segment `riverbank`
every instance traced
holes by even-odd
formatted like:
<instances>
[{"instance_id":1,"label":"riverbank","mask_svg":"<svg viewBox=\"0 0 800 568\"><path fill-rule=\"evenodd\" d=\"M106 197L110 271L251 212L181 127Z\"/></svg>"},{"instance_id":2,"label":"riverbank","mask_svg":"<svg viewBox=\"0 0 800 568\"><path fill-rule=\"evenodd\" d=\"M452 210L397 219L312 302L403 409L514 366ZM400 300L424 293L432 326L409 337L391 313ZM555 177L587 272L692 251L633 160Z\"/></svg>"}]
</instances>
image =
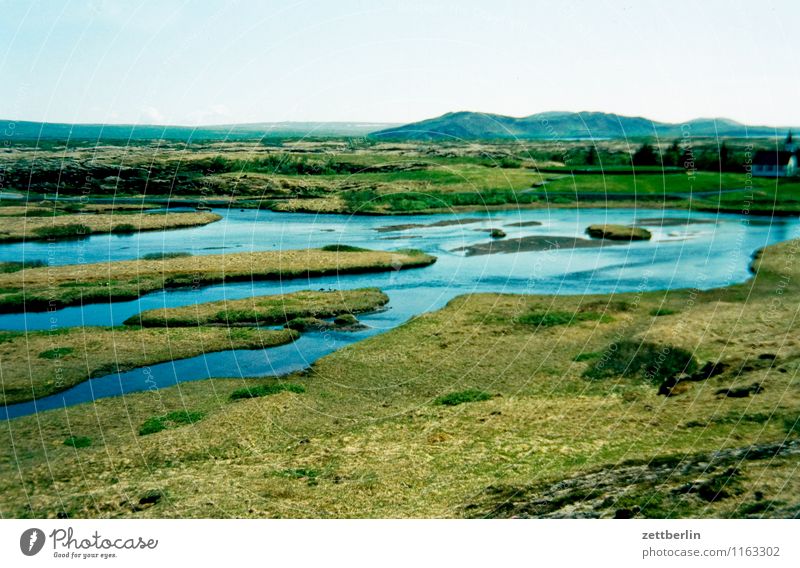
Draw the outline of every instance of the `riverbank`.
<instances>
[{"instance_id":1,"label":"riverbank","mask_svg":"<svg viewBox=\"0 0 800 568\"><path fill-rule=\"evenodd\" d=\"M267 330L255 328L238 328L234 330L221 328L196 327L191 328L153 329L80 327L53 332L7 333L0 334L0 359L3 367L1 404L7 405L40 398L66 390L77 384L92 378L182 358L231 349L261 349L289 343L300 335L290 330Z\"/></svg>"},{"instance_id":2,"label":"riverbank","mask_svg":"<svg viewBox=\"0 0 800 568\"><path fill-rule=\"evenodd\" d=\"M140 325L146 327L178 327L216 325L230 326L235 325L285 325L299 318L332 318L349 314L358 314L374 311L384 306L389 300L388 296L376 288L364 288L352 290L313 291L302 291L288 294L264 296L256 296L246 299L211 302L176 308L167 308L146 311L130 318L125 323L129 325Z\"/></svg>"},{"instance_id":3,"label":"riverbank","mask_svg":"<svg viewBox=\"0 0 800 568\"><path fill-rule=\"evenodd\" d=\"M94 214L64 214L39 216L44 210L34 208L28 209L27 214L20 214L14 207L8 211L9 215L3 215L7 208L0 208L0 217L2 221L0 232L0 244L28 240L54 240L83 238L95 234L113 233L120 234L203 226L221 219L220 215L208 212L156 213Z\"/></svg>"},{"instance_id":4,"label":"riverbank","mask_svg":"<svg viewBox=\"0 0 800 568\"><path fill-rule=\"evenodd\" d=\"M796 379L800 366L797 319L792 316L800 299L798 240L767 247L753 263L754 276L745 283L712 290L691 289L588 296L476 294L457 297L441 310L416 317L407 324L324 357L308 371L279 379L200 381L12 420L3 432L0 509L5 516L80 517L461 517L556 513L565 516L725 517L787 517L800 511L797 455L780 444L797 436L800 405ZM148 419L179 411L196 413L203 418L142 437L140 428ZM693 476L695 457L720 451L708 476ZM635 469L643 464L658 464L657 475L632 480L619 465ZM581 479L614 479L581 493ZM63 444L70 435L91 439L86 448ZM730 458L751 445L755 451L747 461ZM566 499L551 488L568 479ZM230 397L247 386L252 398ZM663 486L661 480L676 478L683 484ZM606 477L585 475L607 471Z\"/></svg>"}]
</instances>

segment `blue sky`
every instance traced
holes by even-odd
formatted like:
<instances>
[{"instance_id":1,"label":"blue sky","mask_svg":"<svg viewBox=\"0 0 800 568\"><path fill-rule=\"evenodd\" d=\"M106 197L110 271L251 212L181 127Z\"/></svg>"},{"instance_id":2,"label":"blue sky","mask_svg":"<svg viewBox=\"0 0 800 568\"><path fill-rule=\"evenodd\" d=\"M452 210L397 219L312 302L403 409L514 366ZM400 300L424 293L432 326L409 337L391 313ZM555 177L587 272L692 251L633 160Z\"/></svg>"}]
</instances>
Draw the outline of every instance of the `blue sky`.
<instances>
[{"instance_id":1,"label":"blue sky","mask_svg":"<svg viewBox=\"0 0 800 568\"><path fill-rule=\"evenodd\" d=\"M83 0L47 1L0 0L0 118L73 122L195 124L294 120L408 122L456 110L473 110L521 116L548 110L599 110L672 121L723 115L753 124L800 125L800 81L797 28L800 18L800 2L538 2L401 0L321 2Z\"/></svg>"}]
</instances>

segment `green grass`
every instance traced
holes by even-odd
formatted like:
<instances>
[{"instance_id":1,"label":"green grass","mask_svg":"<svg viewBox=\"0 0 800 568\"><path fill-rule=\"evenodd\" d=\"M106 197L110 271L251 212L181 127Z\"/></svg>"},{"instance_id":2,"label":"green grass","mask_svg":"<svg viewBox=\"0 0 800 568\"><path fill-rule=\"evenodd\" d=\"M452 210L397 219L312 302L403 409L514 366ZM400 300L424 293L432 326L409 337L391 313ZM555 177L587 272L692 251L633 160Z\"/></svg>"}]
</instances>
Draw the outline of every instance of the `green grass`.
<instances>
[{"instance_id":1,"label":"green grass","mask_svg":"<svg viewBox=\"0 0 800 568\"><path fill-rule=\"evenodd\" d=\"M481 390L469 389L467 390L453 392L436 398L433 404L447 406L454 406L466 403L486 401L491 399L493 395Z\"/></svg>"},{"instance_id":2,"label":"green grass","mask_svg":"<svg viewBox=\"0 0 800 568\"><path fill-rule=\"evenodd\" d=\"M70 347L60 347L44 351L39 353L38 357L46 359L59 359L74 352L74 348Z\"/></svg>"},{"instance_id":3,"label":"green grass","mask_svg":"<svg viewBox=\"0 0 800 568\"><path fill-rule=\"evenodd\" d=\"M602 353L594 352L582 352L574 357L572 361L579 362L583 362L591 360L599 357Z\"/></svg>"},{"instance_id":4,"label":"green grass","mask_svg":"<svg viewBox=\"0 0 800 568\"><path fill-rule=\"evenodd\" d=\"M383 272L409 268L421 268L435 262L435 257L418 253L412 255L399 251L361 251L344 254L316 249L306 249L208 255L147 260L118 261L93 264L68 265L28 270L23 273L0 274L0 312L32 311L66 307L71 305L134 299L146 293L169 288L210 285L224 282L334 276L350 273Z\"/></svg>"},{"instance_id":5,"label":"green grass","mask_svg":"<svg viewBox=\"0 0 800 568\"><path fill-rule=\"evenodd\" d=\"M279 475L290 479L305 480L307 485L311 487L317 486L319 482L318 478L322 476L322 471L311 468L293 468L285 469L279 472Z\"/></svg>"},{"instance_id":6,"label":"green grass","mask_svg":"<svg viewBox=\"0 0 800 568\"><path fill-rule=\"evenodd\" d=\"M249 326L282 325L292 322L301 327L305 324L318 325L321 318L329 318L347 314L355 314L375 311L387 303L390 299L376 287L350 290L316 291L309 290L278 295L258 296L237 300L226 300L199 304L175 308L162 308L143 312L132 317L125 321L125 325L139 325L147 327L184 327L232 325Z\"/></svg>"},{"instance_id":7,"label":"green grass","mask_svg":"<svg viewBox=\"0 0 800 568\"><path fill-rule=\"evenodd\" d=\"M150 435L164 430L170 428L176 428L184 425L196 423L203 419L205 413L197 411L190 411L182 410L180 411L175 411L159 416L149 418L141 425L138 432L140 436Z\"/></svg>"},{"instance_id":8,"label":"green grass","mask_svg":"<svg viewBox=\"0 0 800 568\"><path fill-rule=\"evenodd\" d=\"M649 175L641 176L604 174L565 176L551 181L539 192L616 193L629 193L633 195L643 195L656 196L668 193L685 193L715 191L721 189L732 189L745 187L748 182L744 174L709 172L695 172L692 176L683 171L668 171L661 175ZM762 178L753 178L754 187L767 187L776 181Z\"/></svg>"},{"instance_id":9,"label":"green grass","mask_svg":"<svg viewBox=\"0 0 800 568\"><path fill-rule=\"evenodd\" d=\"M232 392L230 396L230 400L238 400L263 397L277 394L283 392L290 392L298 394L302 394L306 391L305 387L301 385L292 383L273 383L275 384L257 385L238 389Z\"/></svg>"},{"instance_id":10,"label":"green grass","mask_svg":"<svg viewBox=\"0 0 800 568\"><path fill-rule=\"evenodd\" d=\"M374 190L345 191L341 195L350 211L357 212L366 212L385 211L395 213L447 209L458 207L487 207L512 204L531 204L539 201L539 197L528 193L523 193L512 190L495 190L464 192L447 192L439 191L378 193Z\"/></svg>"}]
</instances>

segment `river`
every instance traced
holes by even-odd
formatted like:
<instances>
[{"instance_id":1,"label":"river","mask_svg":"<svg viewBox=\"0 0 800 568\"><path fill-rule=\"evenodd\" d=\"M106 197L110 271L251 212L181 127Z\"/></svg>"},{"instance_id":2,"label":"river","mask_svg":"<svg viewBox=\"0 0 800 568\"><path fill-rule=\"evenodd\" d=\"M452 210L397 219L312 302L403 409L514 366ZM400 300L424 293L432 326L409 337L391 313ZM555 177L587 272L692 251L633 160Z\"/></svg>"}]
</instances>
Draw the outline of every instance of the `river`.
<instances>
[{"instance_id":1,"label":"river","mask_svg":"<svg viewBox=\"0 0 800 568\"><path fill-rule=\"evenodd\" d=\"M66 308L53 312L0 315L0 330L37 330L77 326L120 325L125 319L144 310L308 289L346 289L379 286L391 299L386 311L359 317L369 327L363 331L306 333L293 344L262 350L238 350L207 354L89 380L61 393L30 402L3 407L9 418L137 391L172 386L180 382L216 377L277 375L305 368L317 359L344 346L398 326L417 314L439 309L457 295L482 292L561 294L586 294L678 288L713 288L747 280L751 255L761 247L800 236L800 222L795 218L774 219L677 211L614 209L551 209L393 217L301 214L215 209L224 219L202 227L124 235L98 235L84 239L50 243L34 241L0 245L0 261L43 260L52 265L126 260L157 252L189 252L196 255L251 251L308 248L337 243L386 250L415 248L437 256L437 262L426 268L383 273L215 285L196 290L176 289L148 294L137 300ZM460 248L489 241L488 228L501 228L509 239L539 235L585 238L585 227L595 223L631 224L639 219L690 218L695 224L647 223L654 239L617 246L550 250L467 256ZM386 232L389 225L426 225L456 219L468 220L464 224L418 227ZM536 220L542 225L525 225Z\"/></svg>"}]
</instances>

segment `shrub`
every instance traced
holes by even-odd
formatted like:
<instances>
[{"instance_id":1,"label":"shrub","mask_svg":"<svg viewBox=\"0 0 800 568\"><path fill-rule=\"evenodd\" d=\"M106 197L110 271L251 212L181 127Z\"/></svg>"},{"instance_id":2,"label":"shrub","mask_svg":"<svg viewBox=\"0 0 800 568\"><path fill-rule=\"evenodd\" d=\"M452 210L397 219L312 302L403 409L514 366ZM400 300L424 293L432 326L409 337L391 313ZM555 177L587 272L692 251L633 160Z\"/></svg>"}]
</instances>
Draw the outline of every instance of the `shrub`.
<instances>
[{"instance_id":1,"label":"shrub","mask_svg":"<svg viewBox=\"0 0 800 568\"><path fill-rule=\"evenodd\" d=\"M152 489L147 491L139 498L139 505L153 505L161 501L166 495L161 491L156 489Z\"/></svg>"},{"instance_id":2,"label":"shrub","mask_svg":"<svg viewBox=\"0 0 800 568\"><path fill-rule=\"evenodd\" d=\"M788 435L800 435L800 414L796 418L788 418L784 419L784 426L785 430Z\"/></svg>"},{"instance_id":3,"label":"shrub","mask_svg":"<svg viewBox=\"0 0 800 568\"><path fill-rule=\"evenodd\" d=\"M174 411L164 415L150 418L145 421L141 426L139 430L139 435L143 436L155 433L166 429L188 424L192 424L201 420L204 416L204 412L183 410L181 411Z\"/></svg>"},{"instance_id":4,"label":"shrub","mask_svg":"<svg viewBox=\"0 0 800 568\"><path fill-rule=\"evenodd\" d=\"M484 391L473 389L468 389L470 390L459 391L447 394L439 397L435 399L434 403L438 405L453 406L465 403L485 401L491 399L492 395Z\"/></svg>"},{"instance_id":5,"label":"shrub","mask_svg":"<svg viewBox=\"0 0 800 568\"><path fill-rule=\"evenodd\" d=\"M192 256L192 253L186 252L156 252L152 253L146 253L139 258L142 260L161 260L166 259L188 257Z\"/></svg>"},{"instance_id":6,"label":"shrub","mask_svg":"<svg viewBox=\"0 0 800 568\"><path fill-rule=\"evenodd\" d=\"M630 377L635 377L657 383L676 377L684 373L691 374L696 370L697 364L691 353L679 347L627 340L613 343L609 346L598 361L585 371L584 376L591 379L601 379L613 376Z\"/></svg>"},{"instance_id":7,"label":"shrub","mask_svg":"<svg viewBox=\"0 0 800 568\"><path fill-rule=\"evenodd\" d=\"M67 213L78 213L84 209L84 205L81 203L74 203L64 202L57 205L56 207L61 210Z\"/></svg>"},{"instance_id":8,"label":"shrub","mask_svg":"<svg viewBox=\"0 0 800 568\"><path fill-rule=\"evenodd\" d=\"M654 309L649 312L651 316L657 317L661 316L672 315L679 312L668 308L664 308L662 307Z\"/></svg>"},{"instance_id":9,"label":"shrub","mask_svg":"<svg viewBox=\"0 0 800 568\"><path fill-rule=\"evenodd\" d=\"M650 166L657 165L659 161L656 154L656 150L649 143L644 143L640 148L636 150L632 157L632 162L634 166Z\"/></svg>"},{"instance_id":10,"label":"shrub","mask_svg":"<svg viewBox=\"0 0 800 568\"><path fill-rule=\"evenodd\" d=\"M31 261L14 261L0 262L0 273L10 273L29 268L35 268L44 267L48 265L46 261L38 260L33 260Z\"/></svg>"},{"instance_id":11,"label":"shrub","mask_svg":"<svg viewBox=\"0 0 800 568\"><path fill-rule=\"evenodd\" d=\"M504 157L499 160L497 165L501 168L510 169L520 168L522 166L522 162L517 159L509 157Z\"/></svg>"},{"instance_id":12,"label":"shrub","mask_svg":"<svg viewBox=\"0 0 800 568\"><path fill-rule=\"evenodd\" d=\"M69 446L76 448L83 448L88 447L92 445L92 439L88 437L80 436L70 436L64 440L63 444Z\"/></svg>"},{"instance_id":13,"label":"shrub","mask_svg":"<svg viewBox=\"0 0 800 568\"><path fill-rule=\"evenodd\" d=\"M349 326L358 325L359 321L355 315L349 313L345 313L338 316L334 318L334 324L338 326Z\"/></svg>"},{"instance_id":14,"label":"shrub","mask_svg":"<svg viewBox=\"0 0 800 568\"><path fill-rule=\"evenodd\" d=\"M286 322L285 327L289 329L301 332L317 329L321 329L327 327L328 323L320 319L312 317L298 317Z\"/></svg>"},{"instance_id":15,"label":"shrub","mask_svg":"<svg viewBox=\"0 0 800 568\"><path fill-rule=\"evenodd\" d=\"M518 323L540 327L548 327L562 325L569 325L585 321L599 321L606 323L614 320L610 316L595 312L578 312L556 311L534 311L516 318Z\"/></svg>"},{"instance_id":16,"label":"shrub","mask_svg":"<svg viewBox=\"0 0 800 568\"><path fill-rule=\"evenodd\" d=\"M41 227L34 230L34 233L38 236L44 238L80 238L88 236L92 233L91 228L85 225L75 223L65 225Z\"/></svg>"},{"instance_id":17,"label":"shrub","mask_svg":"<svg viewBox=\"0 0 800 568\"><path fill-rule=\"evenodd\" d=\"M38 354L38 357L46 359L59 359L66 355L73 353L74 349L70 347L60 347L44 351Z\"/></svg>"},{"instance_id":18,"label":"shrub","mask_svg":"<svg viewBox=\"0 0 800 568\"><path fill-rule=\"evenodd\" d=\"M298 394L304 393L306 390L304 386L292 383L274 383L265 385L258 385L235 390L230 395L230 400L237 400L262 397L277 394L283 392L290 392Z\"/></svg>"},{"instance_id":19,"label":"shrub","mask_svg":"<svg viewBox=\"0 0 800 568\"><path fill-rule=\"evenodd\" d=\"M321 247L321 251L332 252L367 252L370 250L365 248L348 245L336 244L328 245Z\"/></svg>"},{"instance_id":20,"label":"shrub","mask_svg":"<svg viewBox=\"0 0 800 568\"><path fill-rule=\"evenodd\" d=\"M135 225L127 223L122 223L124 224L120 224L114 225L111 229L111 233L133 233L138 231L138 229Z\"/></svg>"}]
</instances>

